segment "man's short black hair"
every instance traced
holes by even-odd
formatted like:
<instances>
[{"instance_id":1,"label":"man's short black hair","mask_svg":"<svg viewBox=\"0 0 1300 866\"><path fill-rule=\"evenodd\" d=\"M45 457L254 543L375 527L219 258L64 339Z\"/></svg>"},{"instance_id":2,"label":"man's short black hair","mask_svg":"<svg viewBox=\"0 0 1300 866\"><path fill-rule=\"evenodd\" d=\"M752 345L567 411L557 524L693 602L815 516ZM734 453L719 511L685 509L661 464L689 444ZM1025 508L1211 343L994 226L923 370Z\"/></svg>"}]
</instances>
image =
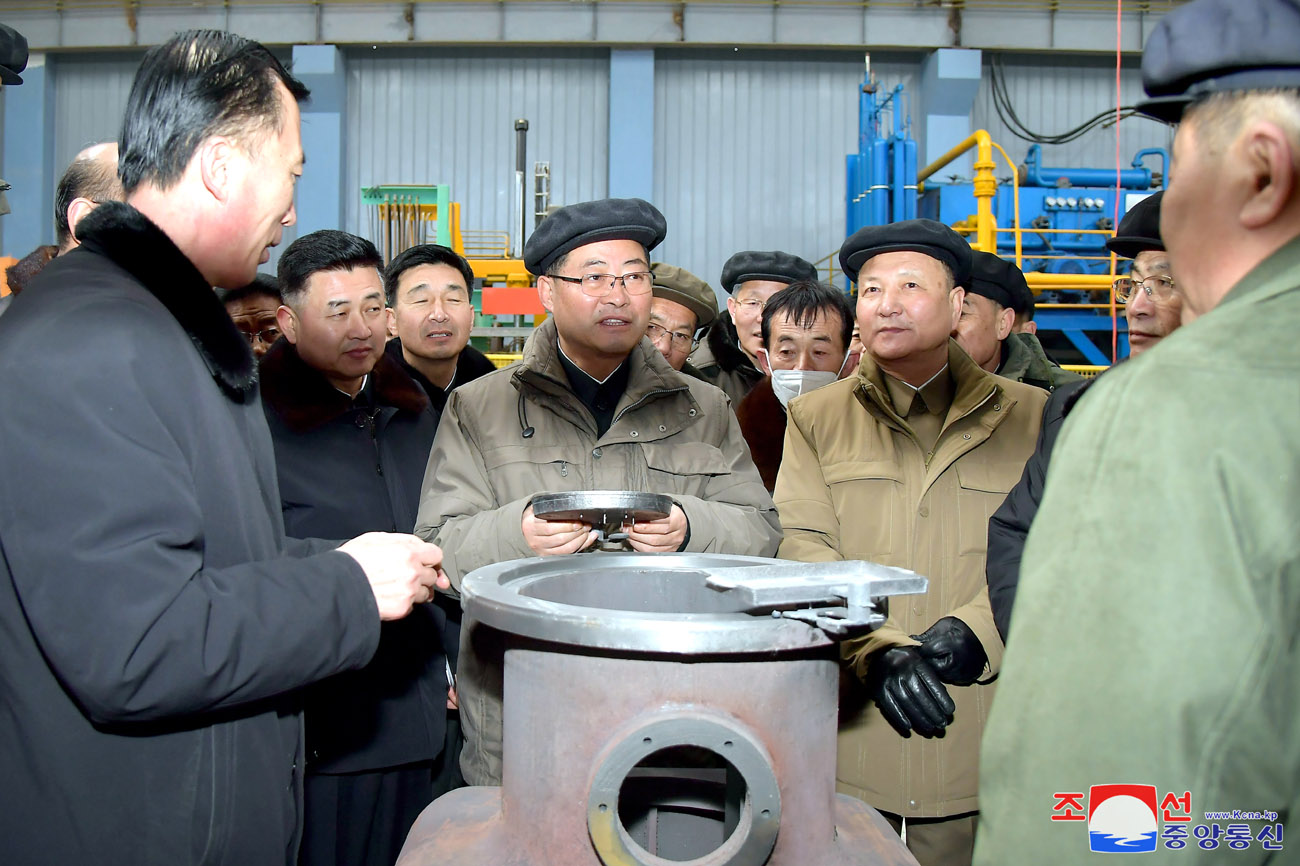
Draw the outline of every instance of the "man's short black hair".
<instances>
[{"instance_id":1,"label":"man's short black hair","mask_svg":"<svg viewBox=\"0 0 1300 866\"><path fill-rule=\"evenodd\" d=\"M282 298L277 277L264 273L258 273L252 282L244 286L233 289L218 289L218 295L223 304L227 304L262 295L267 296L275 300L277 304L282 303Z\"/></svg>"},{"instance_id":2,"label":"man's short black hair","mask_svg":"<svg viewBox=\"0 0 1300 866\"><path fill-rule=\"evenodd\" d=\"M147 53L137 73L129 95L120 140L119 176L126 195L146 180L164 191L178 182L200 143L215 135L229 135L245 141L253 134L280 130L283 122L275 83L282 83L299 103L310 94L262 44L224 31L195 30L181 33Z\"/></svg>"},{"instance_id":3,"label":"man's short black hair","mask_svg":"<svg viewBox=\"0 0 1300 866\"><path fill-rule=\"evenodd\" d=\"M398 255L392 260L384 271L383 276L387 303L391 306L395 304L397 288L400 277L406 270L423 265L447 265L459 271L465 281L467 291L472 294L474 287L474 275L468 261L449 247L433 244L423 244L409 248Z\"/></svg>"},{"instance_id":4,"label":"man's short black hair","mask_svg":"<svg viewBox=\"0 0 1300 866\"><path fill-rule=\"evenodd\" d=\"M68 219L68 210L74 199L83 198L99 203L122 198L122 190L117 177L116 165L101 159L78 159L71 164L61 177L56 189L55 213L56 227L56 244L63 249L71 239L72 231Z\"/></svg>"},{"instance_id":5,"label":"man's short black hair","mask_svg":"<svg viewBox=\"0 0 1300 866\"><path fill-rule=\"evenodd\" d=\"M851 341L854 322L854 310L847 294L822 282L809 280L795 282L773 294L764 307L761 320L761 333L764 346L770 349L771 323L775 316L784 314L794 323L802 327L811 327L819 314L836 315L840 318L842 346L846 351Z\"/></svg>"},{"instance_id":6,"label":"man's short black hair","mask_svg":"<svg viewBox=\"0 0 1300 866\"><path fill-rule=\"evenodd\" d=\"M351 270L355 268L372 267L381 273L383 269L383 259L373 243L362 237L338 230L319 230L299 238L289 245L279 259L277 273L281 297L286 305L297 306L302 300L307 281L313 274L323 271Z\"/></svg>"}]
</instances>

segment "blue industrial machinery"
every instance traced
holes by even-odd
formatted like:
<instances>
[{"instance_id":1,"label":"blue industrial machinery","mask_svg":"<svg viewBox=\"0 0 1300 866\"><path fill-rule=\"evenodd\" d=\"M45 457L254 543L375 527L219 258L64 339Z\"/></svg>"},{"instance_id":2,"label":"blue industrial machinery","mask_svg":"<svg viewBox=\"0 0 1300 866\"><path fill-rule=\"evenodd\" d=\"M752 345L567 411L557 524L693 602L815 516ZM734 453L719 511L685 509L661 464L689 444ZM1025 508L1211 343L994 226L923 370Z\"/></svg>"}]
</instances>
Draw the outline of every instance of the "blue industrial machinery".
<instances>
[{"instance_id":1,"label":"blue industrial machinery","mask_svg":"<svg viewBox=\"0 0 1300 866\"><path fill-rule=\"evenodd\" d=\"M901 84L882 94L867 74L860 91L859 152L846 156L846 213L848 235L866 225L880 225L917 217L917 142L910 134L910 119L904 106L904 88ZM885 113L892 114L893 131L885 135L883 130Z\"/></svg>"},{"instance_id":2,"label":"blue industrial machinery","mask_svg":"<svg viewBox=\"0 0 1300 866\"><path fill-rule=\"evenodd\" d=\"M918 197L917 143L911 136L903 85L882 93L867 76L859 95L859 151L846 157L846 231L922 216L954 226L973 237L977 207L974 178L930 178ZM1036 275L1100 275L1109 273L1110 262L1105 240L1114 227L1116 169L1043 167L1040 145L1033 144L1018 171L1021 263L1033 287ZM1049 306L1035 315L1041 337L1063 350L1072 345L1088 364L1108 365L1109 356L1088 334L1109 335L1112 325L1109 313L1095 308L1053 309L1050 304L1084 304L1093 299L1087 291L1053 288L1039 291L1038 302ZM1137 152L1129 168L1119 172L1120 215L1166 182L1169 157L1163 148L1149 148ZM992 200L993 216L999 229L1016 228L1016 203L1010 178L999 182ZM1015 260L1016 232L999 230L995 236L998 255ZM1126 327L1120 318L1119 356L1127 355ZM1159 157L1159 170L1146 167L1150 157Z\"/></svg>"}]
</instances>

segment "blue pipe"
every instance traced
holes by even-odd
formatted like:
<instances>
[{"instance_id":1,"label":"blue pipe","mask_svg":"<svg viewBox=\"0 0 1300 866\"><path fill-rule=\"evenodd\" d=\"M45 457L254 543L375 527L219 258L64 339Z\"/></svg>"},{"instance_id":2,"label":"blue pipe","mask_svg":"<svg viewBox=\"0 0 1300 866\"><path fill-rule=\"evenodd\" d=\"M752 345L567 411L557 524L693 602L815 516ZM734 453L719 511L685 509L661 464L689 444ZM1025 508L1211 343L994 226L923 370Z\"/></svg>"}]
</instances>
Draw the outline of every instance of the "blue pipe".
<instances>
[{"instance_id":1,"label":"blue pipe","mask_svg":"<svg viewBox=\"0 0 1300 866\"><path fill-rule=\"evenodd\" d=\"M1028 150L1024 166L1024 176L1022 186L1046 188L1055 188L1059 186L1058 181L1064 179L1070 186L1100 188L1115 185L1116 171L1105 169L1088 169L1047 168L1041 165L1041 145L1033 144ZM1120 186L1127 189L1145 190L1152 186L1152 173L1140 165L1140 160L1135 159L1134 163L1137 167L1119 172ZM1150 149L1141 153L1148 153Z\"/></svg>"}]
</instances>

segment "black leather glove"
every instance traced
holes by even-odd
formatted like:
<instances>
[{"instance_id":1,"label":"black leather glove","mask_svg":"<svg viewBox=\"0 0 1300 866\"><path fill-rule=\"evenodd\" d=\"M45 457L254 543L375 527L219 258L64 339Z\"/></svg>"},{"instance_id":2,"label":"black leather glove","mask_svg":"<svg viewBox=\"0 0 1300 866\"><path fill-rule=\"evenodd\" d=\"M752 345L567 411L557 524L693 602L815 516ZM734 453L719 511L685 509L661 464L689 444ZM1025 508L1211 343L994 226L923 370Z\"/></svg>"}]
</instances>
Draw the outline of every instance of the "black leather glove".
<instances>
[{"instance_id":1,"label":"black leather glove","mask_svg":"<svg viewBox=\"0 0 1300 866\"><path fill-rule=\"evenodd\" d=\"M893 727L906 738L912 730L925 737L942 736L945 727L953 721L955 706L936 672L915 647L908 646L889 649L871 658L864 682L867 692Z\"/></svg>"},{"instance_id":2,"label":"black leather glove","mask_svg":"<svg viewBox=\"0 0 1300 866\"><path fill-rule=\"evenodd\" d=\"M978 680L987 663L987 655L975 634L963 621L955 617L949 616L940 619L922 634L912 636L921 643L919 651L945 683L963 686L970 685Z\"/></svg>"}]
</instances>

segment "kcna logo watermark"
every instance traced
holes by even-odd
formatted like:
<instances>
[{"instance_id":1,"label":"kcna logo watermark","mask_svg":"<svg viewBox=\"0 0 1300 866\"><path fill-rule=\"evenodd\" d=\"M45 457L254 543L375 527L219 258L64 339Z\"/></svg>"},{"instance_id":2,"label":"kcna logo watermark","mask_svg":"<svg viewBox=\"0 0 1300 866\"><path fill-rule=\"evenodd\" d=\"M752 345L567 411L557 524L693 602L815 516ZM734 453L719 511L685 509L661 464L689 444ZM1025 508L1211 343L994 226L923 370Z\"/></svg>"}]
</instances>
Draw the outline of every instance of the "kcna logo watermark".
<instances>
[{"instance_id":1,"label":"kcna logo watermark","mask_svg":"<svg viewBox=\"0 0 1300 866\"><path fill-rule=\"evenodd\" d=\"M1216 850L1222 846L1232 850L1245 850L1256 844L1269 851L1283 850L1283 825L1274 811L1251 811L1203 812L1204 823L1193 824L1191 792L1167 792L1159 799L1155 786L1130 784L1091 785L1086 796L1083 792L1053 793L1052 821L1088 822L1089 851L1108 853L1143 853L1156 851L1159 846L1175 851L1193 844L1205 850Z\"/></svg>"}]
</instances>

